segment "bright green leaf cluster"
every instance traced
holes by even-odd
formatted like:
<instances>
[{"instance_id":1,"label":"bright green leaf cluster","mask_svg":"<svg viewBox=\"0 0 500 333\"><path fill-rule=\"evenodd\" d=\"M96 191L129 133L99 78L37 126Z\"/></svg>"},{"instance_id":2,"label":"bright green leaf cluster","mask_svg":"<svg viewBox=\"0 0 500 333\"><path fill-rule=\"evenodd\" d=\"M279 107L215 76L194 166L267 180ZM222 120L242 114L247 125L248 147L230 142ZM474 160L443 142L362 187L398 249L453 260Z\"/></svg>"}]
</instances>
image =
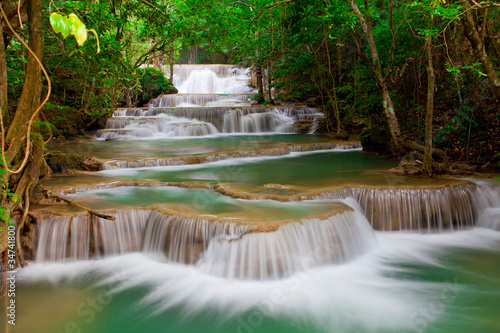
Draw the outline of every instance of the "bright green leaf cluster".
<instances>
[{"instance_id":1,"label":"bright green leaf cluster","mask_svg":"<svg viewBox=\"0 0 500 333\"><path fill-rule=\"evenodd\" d=\"M93 32L97 39L97 48L98 46L97 54L100 50L99 45L99 41L96 33L94 29L87 30L86 25L73 13L67 16L62 15L58 13L52 13L50 16L50 22L53 29L56 33L61 33L64 38L66 38L71 35L74 36L79 46L83 45L87 39L88 35L87 31Z\"/></svg>"}]
</instances>

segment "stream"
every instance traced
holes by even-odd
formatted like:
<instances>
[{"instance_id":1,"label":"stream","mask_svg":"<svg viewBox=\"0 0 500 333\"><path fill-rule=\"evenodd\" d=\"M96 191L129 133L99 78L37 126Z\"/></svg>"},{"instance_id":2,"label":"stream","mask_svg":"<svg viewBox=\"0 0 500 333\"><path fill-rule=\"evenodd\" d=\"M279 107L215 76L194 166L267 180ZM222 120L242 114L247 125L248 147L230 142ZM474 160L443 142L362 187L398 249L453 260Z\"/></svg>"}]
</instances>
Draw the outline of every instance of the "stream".
<instances>
[{"instance_id":1,"label":"stream","mask_svg":"<svg viewBox=\"0 0 500 333\"><path fill-rule=\"evenodd\" d=\"M227 65L175 65L174 82L180 94L160 96L146 108L119 109L92 141L56 145L51 149L96 157L103 162L103 171L83 174L54 175L43 180L43 185L88 208L105 212L117 218L113 221L97 218L69 205L38 205L41 220L36 229L35 259L17 273L17 318L12 333L121 332L274 332L451 332L500 332L500 188L493 179L424 179L398 176L388 170L397 166L396 161L363 151L359 141L336 142L312 133L322 113L305 105L251 106L248 70ZM298 124L310 126L308 131L298 130Z\"/></svg>"}]
</instances>

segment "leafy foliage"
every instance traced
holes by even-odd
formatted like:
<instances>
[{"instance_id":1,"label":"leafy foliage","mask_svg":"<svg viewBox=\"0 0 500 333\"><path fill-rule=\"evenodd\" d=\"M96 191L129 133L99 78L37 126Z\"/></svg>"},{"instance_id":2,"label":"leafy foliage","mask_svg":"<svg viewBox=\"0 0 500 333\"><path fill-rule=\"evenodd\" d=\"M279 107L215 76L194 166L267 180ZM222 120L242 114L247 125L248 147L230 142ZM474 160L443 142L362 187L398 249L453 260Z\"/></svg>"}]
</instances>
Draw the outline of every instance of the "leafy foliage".
<instances>
[{"instance_id":1,"label":"leafy foliage","mask_svg":"<svg viewBox=\"0 0 500 333\"><path fill-rule=\"evenodd\" d=\"M67 38L70 34L74 36L79 46L83 45L86 40L88 35L86 27L84 23L73 13L67 16L62 15L58 13L52 13L50 16L50 23L52 27L56 33L62 33L63 38ZM97 34L94 29L88 30L93 32L97 39L97 54L100 51L99 46L99 40Z\"/></svg>"},{"instance_id":2,"label":"leafy foliage","mask_svg":"<svg viewBox=\"0 0 500 333\"><path fill-rule=\"evenodd\" d=\"M46 111L55 127L67 131L63 119L70 119L72 113L80 113L79 121L84 124L91 123L94 118L108 115L115 107L143 103L172 88L159 72L143 67L173 64L193 46L204 51L196 58L200 61L208 61L219 53L228 62L250 67L263 73L263 97L268 104L276 100L306 102L324 109L327 121L324 130L334 132L355 117L374 127L384 127L380 94L370 66L371 55L362 29L347 1L335 0L270 1L260 0L222 0L90 1L64 1L45 2L44 62L53 82L53 96ZM441 129L435 139L441 142L447 137L449 147L457 147L458 142L470 141L470 146L479 145L495 126L488 118L497 111L482 63L475 55L464 33L463 20L465 12L472 11L485 41L486 51L498 69L500 45L495 33L499 27L500 8L488 5L490 1L478 2L478 7L470 8L469 2L436 0L408 1L369 1L367 9L361 0L356 2L363 14L369 9L369 20L390 94L399 113L403 134L409 140L419 139L424 130L422 111L425 107L427 78L423 49L425 37L432 36L436 82L436 121ZM9 101L13 106L20 95L25 69L26 53L18 42L12 40L7 49ZM101 52L96 55L96 43L83 43L88 32L87 27L93 27L100 42ZM493 157L496 148L483 145L477 159L487 154Z\"/></svg>"},{"instance_id":3,"label":"leafy foliage","mask_svg":"<svg viewBox=\"0 0 500 333\"><path fill-rule=\"evenodd\" d=\"M8 181L7 181L5 173L3 169L3 163L4 162L0 161L0 192L2 198L6 198L6 202L16 202L20 200L20 197L16 194L12 192L8 185ZM10 217L10 211L6 208L0 205L0 227L3 222L5 226L6 225L13 220Z\"/></svg>"},{"instance_id":4,"label":"leafy foliage","mask_svg":"<svg viewBox=\"0 0 500 333\"><path fill-rule=\"evenodd\" d=\"M146 103L150 100L157 97L162 94L176 93L177 91L170 81L166 79L165 75L162 71L157 69L153 67L146 67L142 76L139 81L139 85L134 91L137 97L136 97L140 105L142 105Z\"/></svg>"}]
</instances>

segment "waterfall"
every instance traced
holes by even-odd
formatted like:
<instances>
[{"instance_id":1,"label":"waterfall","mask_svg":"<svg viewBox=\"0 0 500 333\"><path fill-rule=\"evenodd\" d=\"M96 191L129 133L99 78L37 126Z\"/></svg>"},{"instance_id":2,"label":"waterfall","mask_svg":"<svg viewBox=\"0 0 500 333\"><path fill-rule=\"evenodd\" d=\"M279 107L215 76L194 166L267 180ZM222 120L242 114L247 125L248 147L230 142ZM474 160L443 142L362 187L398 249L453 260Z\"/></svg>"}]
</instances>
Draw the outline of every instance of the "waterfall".
<instances>
[{"instance_id":1,"label":"waterfall","mask_svg":"<svg viewBox=\"0 0 500 333\"><path fill-rule=\"evenodd\" d=\"M212 222L207 220L174 216L168 216L157 211L153 211L150 217L147 230L146 229L144 251L164 255L168 261L189 264L195 264L199 260L201 253L207 249L209 243L222 237L226 237L230 239L237 239L250 229L250 226L241 226L234 223L221 222Z\"/></svg>"},{"instance_id":2,"label":"waterfall","mask_svg":"<svg viewBox=\"0 0 500 333\"><path fill-rule=\"evenodd\" d=\"M500 201L497 187L488 186L483 183L470 183L465 185L447 186L440 188L360 188L356 187L330 191L315 196L311 198L341 198L352 197L358 202L359 208L364 214L374 229L383 231L398 230L417 230L421 232L437 232L458 230L473 227L487 210L500 207Z\"/></svg>"},{"instance_id":3,"label":"waterfall","mask_svg":"<svg viewBox=\"0 0 500 333\"><path fill-rule=\"evenodd\" d=\"M173 84L178 90L179 94L169 95L164 95L150 101L149 107L190 107L213 106L249 106L249 95L254 91L249 87L250 73L248 69L239 68L232 65L174 65L174 71Z\"/></svg>"},{"instance_id":4,"label":"waterfall","mask_svg":"<svg viewBox=\"0 0 500 333\"><path fill-rule=\"evenodd\" d=\"M294 125L298 120L306 123L312 128L317 119L322 118L323 114L315 109L304 107L252 107L248 96L254 92L249 86L250 74L248 69L238 68L232 65L175 65L174 70L173 84L178 88L179 94L162 95L150 101L147 108L133 108L116 110L112 118L108 119L105 129L97 132L96 137L105 140L161 139L212 136L224 133L242 134L247 133L299 133L300 129Z\"/></svg>"},{"instance_id":5,"label":"waterfall","mask_svg":"<svg viewBox=\"0 0 500 333\"><path fill-rule=\"evenodd\" d=\"M185 107L181 108L165 107L132 108L122 109L118 109L113 113L113 117L107 121L118 122L125 120L130 121L138 117L147 117L147 119L154 119L149 117L167 115L179 118L196 119L213 123L218 128L223 125L223 120L225 115L234 111L241 115L246 115L254 113L267 113L275 111L284 116L293 118L299 120L310 120L323 115L316 109L307 107L308 106L286 106L266 107L257 106L253 107L235 107L231 108L225 107L203 108L193 108ZM128 117L131 119L126 119Z\"/></svg>"},{"instance_id":6,"label":"waterfall","mask_svg":"<svg viewBox=\"0 0 500 333\"><path fill-rule=\"evenodd\" d=\"M479 208L483 210L483 213L481 214L477 225L495 230L500 231L500 186L499 186L491 181L469 179L467 180L475 182L480 190L481 190L479 194L475 199L475 203Z\"/></svg>"},{"instance_id":7,"label":"waterfall","mask_svg":"<svg viewBox=\"0 0 500 333\"><path fill-rule=\"evenodd\" d=\"M36 261L43 262L48 261L87 260L94 256L101 257L139 251L142 247L143 233L150 214L150 210L131 209L108 213L116 218L115 222L83 214L78 214L71 216L51 216L40 223L38 245Z\"/></svg>"},{"instance_id":8,"label":"waterfall","mask_svg":"<svg viewBox=\"0 0 500 333\"><path fill-rule=\"evenodd\" d=\"M365 252L375 246L376 242L372 231L362 214L349 211L323 219L307 219L300 222L293 222L282 226L274 232L246 234L239 239L223 236L211 242L198 264L201 270L207 273L227 278L252 279L262 280L271 278L275 279L292 275L293 273L306 270L319 265L330 263L339 263L347 261Z\"/></svg>"},{"instance_id":9,"label":"waterfall","mask_svg":"<svg viewBox=\"0 0 500 333\"><path fill-rule=\"evenodd\" d=\"M270 232L265 225L244 225L164 214L155 210L141 209L129 209L111 213L117 220L111 221L83 214L77 214L73 216L52 216L41 223L36 262L87 260L96 257L104 257L126 253L140 251L163 257L166 261L194 265L207 274L240 279L274 279L290 275L297 271L328 263L338 263L347 261L367 251L376 245L374 235L365 218L359 212L347 211L325 218L305 219L301 221L281 223Z\"/></svg>"},{"instance_id":10,"label":"waterfall","mask_svg":"<svg viewBox=\"0 0 500 333\"><path fill-rule=\"evenodd\" d=\"M321 143L315 144L290 145L284 148L274 148L258 150L239 151L219 153L182 157L152 158L146 158L134 160L110 161L103 164L103 170L109 170L127 168L137 168L180 165L198 164L207 163L237 158L249 158L262 157L283 156L299 152L308 152L326 150L342 150L361 149L361 143Z\"/></svg>"},{"instance_id":11,"label":"waterfall","mask_svg":"<svg viewBox=\"0 0 500 333\"><path fill-rule=\"evenodd\" d=\"M342 199L353 198L353 207L363 213L373 229L381 231L398 231L402 230L415 231L422 233L433 233L448 232L467 229L477 226L500 230L500 187L494 183L474 180L475 182L437 188L386 188L348 187L314 194L291 197L287 200ZM218 155L208 155L185 162L181 159L172 158L171 165L180 165L192 163L204 163L230 157L226 153ZM44 222L48 227L42 232L63 235L67 234L68 226L62 227L57 230L50 230L50 223ZM226 193L225 188L215 187L216 191L239 199L239 192ZM64 222L66 218L57 217L62 225L69 225L70 220ZM67 193L82 192L95 188L81 188ZM133 182L126 182L119 186L138 186ZM145 184L140 186L162 186L162 183L152 184ZM69 257L81 258L77 251ZM117 185L97 186L98 189L116 186ZM248 194L244 192L242 198L249 198ZM235 156L239 156L241 152L235 152ZM126 164L119 164L120 167L126 167ZM77 219L74 225L80 226ZM50 241L48 241L46 246L50 247ZM281 149L275 149L279 153Z\"/></svg>"},{"instance_id":12,"label":"waterfall","mask_svg":"<svg viewBox=\"0 0 500 333\"><path fill-rule=\"evenodd\" d=\"M249 87L249 79L250 71L247 69L239 68L232 65L176 65L174 68L174 77L173 82L180 93L195 94L250 94L252 91Z\"/></svg>"},{"instance_id":13,"label":"waterfall","mask_svg":"<svg viewBox=\"0 0 500 333\"><path fill-rule=\"evenodd\" d=\"M209 136L224 133L240 134L281 133L297 133L298 129L293 126L296 121L323 116L316 109L305 107L275 107L271 108L261 107L242 107L236 108L218 107L172 108L157 107L159 108L133 109L124 109L115 111L112 118L108 119L105 129L97 132L96 137L102 139L155 139L181 137Z\"/></svg>"},{"instance_id":14,"label":"waterfall","mask_svg":"<svg viewBox=\"0 0 500 333\"><path fill-rule=\"evenodd\" d=\"M74 260L85 259L89 256L87 245L82 249L78 249L77 246L79 244L83 245L89 243L88 238L89 234L88 230L83 230L83 232L77 232L80 219L77 217L66 216L62 217L51 217L50 219L43 222L40 228L40 234L38 243L37 260L41 262L46 261L61 261L66 258L70 258ZM85 238L80 242L75 241L75 246L71 247L73 238L69 238L70 234L69 235L70 226L74 227L73 235L82 234ZM76 221L73 225L71 223L73 219ZM70 246L68 247L68 242Z\"/></svg>"},{"instance_id":15,"label":"waterfall","mask_svg":"<svg viewBox=\"0 0 500 333\"><path fill-rule=\"evenodd\" d=\"M174 94L170 95L163 95L151 101L149 107L200 107L232 106L250 106L248 99L248 95L233 94L231 95L207 94Z\"/></svg>"}]
</instances>

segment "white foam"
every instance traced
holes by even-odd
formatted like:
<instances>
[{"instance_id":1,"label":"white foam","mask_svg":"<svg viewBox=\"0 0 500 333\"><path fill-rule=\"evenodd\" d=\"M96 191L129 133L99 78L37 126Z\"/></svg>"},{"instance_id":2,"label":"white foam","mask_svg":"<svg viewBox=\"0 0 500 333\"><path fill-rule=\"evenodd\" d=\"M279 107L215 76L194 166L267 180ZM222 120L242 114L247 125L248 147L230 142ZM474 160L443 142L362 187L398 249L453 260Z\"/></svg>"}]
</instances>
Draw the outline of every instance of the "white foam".
<instances>
[{"instance_id":1,"label":"white foam","mask_svg":"<svg viewBox=\"0 0 500 333\"><path fill-rule=\"evenodd\" d=\"M115 292L136 287L149 287L149 291L145 297L131 306L144 307L153 306L154 316L182 304L186 316L194 316L201 312L210 311L223 319L246 318L249 312L274 317L284 316L292 321L313 321L318 327L329 328L336 332L358 327L362 332L392 330L399 331L416 329L410 318L421 308L430 305L448 284L449 280L438 283L424 282L397 278L394 273L401 272L398 263L422 263L433 266L447 266L445 253L456 248L483 248L498 251L500 233L491 230L478 228L473 230L437 236L400 233L376 233L380 246L350 263L332 266L328 265L307 269L285 279L273 281L252 281L230 280L201 273L196 267L159 262L156 257L135 253L94 261L77 262L65 264L33 264L20 270L18 278L21 283L31 283L41 281L56 283L66 279L74 280L83 276L100 276L98 285L116 285Z\"/></svg>"}]
</instances>

